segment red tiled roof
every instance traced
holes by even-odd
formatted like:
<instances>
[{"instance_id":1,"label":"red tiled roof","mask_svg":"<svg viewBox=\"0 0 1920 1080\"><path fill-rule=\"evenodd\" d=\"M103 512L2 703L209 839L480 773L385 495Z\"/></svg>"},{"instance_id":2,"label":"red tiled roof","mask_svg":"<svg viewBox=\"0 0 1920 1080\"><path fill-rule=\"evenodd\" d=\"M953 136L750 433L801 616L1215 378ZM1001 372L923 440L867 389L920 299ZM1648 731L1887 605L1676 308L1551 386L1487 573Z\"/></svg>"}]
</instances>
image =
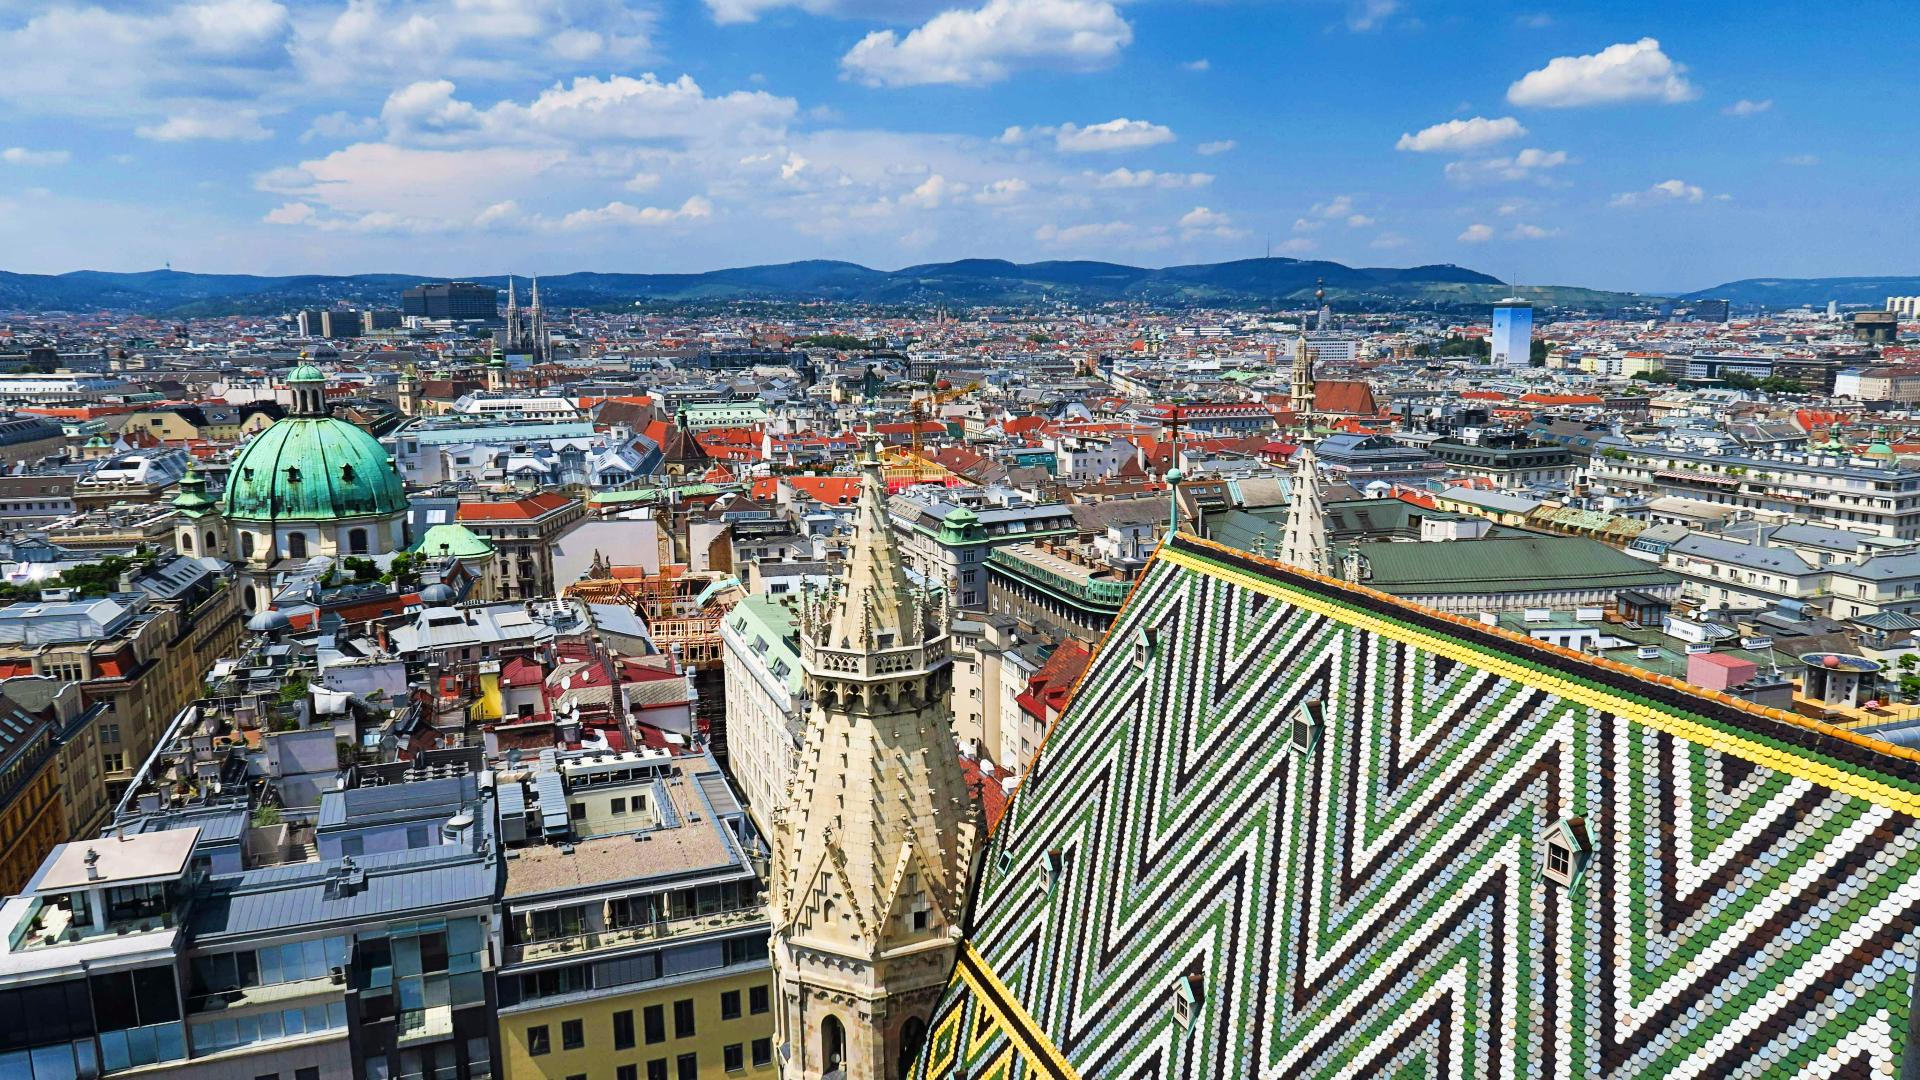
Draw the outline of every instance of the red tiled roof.
<instances>
[{"instance_id":1,"label":"red tiled roof","mask_svg":"<svg viewBox=\"0 0 1920 1080\"><path fill-rule=\"evenodd\" d=\"M992 830L1004 814L1011 797L1002 785L1002 778L996 775L990 776L983 773L979 762L974 759L962 757L960 763L967 784L980 800L988 829Z\"/></svg>"},{"instance_id":2,"label":"red tiled roof","mask_svg":"<svg viewBox=\"0 0 1920 1080\"><path fill-rule=\"evenodd\" d=\"M555 492L544 492L509 501L465 502L459 504L455 520L466 521L532 520L563 509L576 500Z\"/></svg>"}]
</instances>

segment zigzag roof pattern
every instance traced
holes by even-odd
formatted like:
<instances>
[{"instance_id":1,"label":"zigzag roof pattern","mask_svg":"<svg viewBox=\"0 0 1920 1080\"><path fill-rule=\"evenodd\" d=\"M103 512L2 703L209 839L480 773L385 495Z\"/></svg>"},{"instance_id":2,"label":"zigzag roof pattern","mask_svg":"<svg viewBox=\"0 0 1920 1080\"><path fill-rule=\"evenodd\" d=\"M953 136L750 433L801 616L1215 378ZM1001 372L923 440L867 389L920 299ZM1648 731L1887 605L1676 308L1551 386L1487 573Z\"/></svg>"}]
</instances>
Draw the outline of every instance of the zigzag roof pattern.
<instances>
[{"instance_id":1,"label":"zigzag roof pattern","mask_svg":"<svg viewBox=\"0 0 1920 1080\"><path fill-rule=\"evenodd\" d=\"M972 928L913 1075L926 1078L1496 1076L1637 1077L1899 1075L1907 1052L1920 933L1920 756L1855 735L1583 656L1181 535L1164 544L1104 642L983 856ZM1544 874L1544 840L1577 818L1592 853L1570 887ZM1296 749L1293 721L1319 713L1322 726Z\"/></svg>"}]
</instances>

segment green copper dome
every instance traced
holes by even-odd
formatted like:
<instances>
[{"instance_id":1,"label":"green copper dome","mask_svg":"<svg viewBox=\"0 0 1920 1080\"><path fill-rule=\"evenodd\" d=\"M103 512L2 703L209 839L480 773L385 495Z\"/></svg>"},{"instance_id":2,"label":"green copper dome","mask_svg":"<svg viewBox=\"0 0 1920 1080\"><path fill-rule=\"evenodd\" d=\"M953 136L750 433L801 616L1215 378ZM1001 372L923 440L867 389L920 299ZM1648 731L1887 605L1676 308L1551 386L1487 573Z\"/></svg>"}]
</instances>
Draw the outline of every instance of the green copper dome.
<instances>
[{"instance_id":1,"label":"green copper dome","mask_svg":"<svg viewBox=\"0 0 1920 1080\"><path fill-rule=\"evenodd\" d=\"M287 520L314 521L403 513L408 503L399 475L389 463L387 452L370 434L347 422L323 416L297 415L278 420L248 442L233 463L222 499L222 512L228 520L266 522Z\"/></svg>"},{"instance_id":2,"label":"green copper dome","mask_svg":"<svg viewBox=\"0 0 1920 1080\"><path fill-rule=\"evenodd\" d=\"M303 363L290 370L287 381L291 383L303 383L318 382L323 384L326 380L326 376L315 366L309 363Z\"/></svg>"},{"instance_id":3,"label":"green copper dome","mask_svg":"<svg viewBox=\"0 0 1920 1080\"><path fill-rule=\"evenodd\" d=\"M425 533L416 548L421 554L431 557L449 557L457 559L474 559L494 555L494 547L486 540L465 527L456 523L443 523L431 527Z\"/></svg>"}]
</instances>

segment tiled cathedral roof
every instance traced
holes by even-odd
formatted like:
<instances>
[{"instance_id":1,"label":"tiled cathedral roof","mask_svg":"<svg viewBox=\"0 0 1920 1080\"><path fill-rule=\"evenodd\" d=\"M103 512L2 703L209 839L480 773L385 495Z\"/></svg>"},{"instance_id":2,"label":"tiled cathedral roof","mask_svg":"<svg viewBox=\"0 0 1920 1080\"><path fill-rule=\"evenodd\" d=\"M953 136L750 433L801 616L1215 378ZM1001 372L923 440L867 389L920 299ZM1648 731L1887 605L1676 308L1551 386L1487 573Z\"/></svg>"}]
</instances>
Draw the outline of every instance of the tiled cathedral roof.
<instances>
[{"instance_id":1,"label":"tiled cathedral roof","mask_svg":"<svg viewBox=\"0 0 1920 1080\"><path fill-rule=\"evenodd\" d=\"M924 1077L1792 1076L1901 1074L1920 945L1920 761L1913 752L1420 608L1183 536L1165 544L1124 608L984 853L972 928L913 1075ZM1548 838L1592 844L1562 884L1546 874Z\"/></svg>"}]
</instances>

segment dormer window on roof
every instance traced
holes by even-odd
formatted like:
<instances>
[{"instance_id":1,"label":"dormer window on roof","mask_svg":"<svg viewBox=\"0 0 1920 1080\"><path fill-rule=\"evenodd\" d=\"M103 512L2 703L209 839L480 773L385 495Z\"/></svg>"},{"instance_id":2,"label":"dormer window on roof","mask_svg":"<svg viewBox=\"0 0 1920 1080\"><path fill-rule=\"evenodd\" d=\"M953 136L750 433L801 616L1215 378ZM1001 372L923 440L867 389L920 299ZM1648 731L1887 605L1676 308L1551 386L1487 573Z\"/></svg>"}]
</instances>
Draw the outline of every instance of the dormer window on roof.
<instances>
[{"instance_id":1,"label":"dormer window on roof","mask_svg":"<svg viewBox=\"0 0 1920 1080\"><path fill-rule=\"evenodd\" d=\"M1581 817L1567 817L1557 822L1540 836L1541 877L1570 889L1578 888L1591 862L1593 853L1593 840L1588 819Z\"/></svg>"}]
</instances>

